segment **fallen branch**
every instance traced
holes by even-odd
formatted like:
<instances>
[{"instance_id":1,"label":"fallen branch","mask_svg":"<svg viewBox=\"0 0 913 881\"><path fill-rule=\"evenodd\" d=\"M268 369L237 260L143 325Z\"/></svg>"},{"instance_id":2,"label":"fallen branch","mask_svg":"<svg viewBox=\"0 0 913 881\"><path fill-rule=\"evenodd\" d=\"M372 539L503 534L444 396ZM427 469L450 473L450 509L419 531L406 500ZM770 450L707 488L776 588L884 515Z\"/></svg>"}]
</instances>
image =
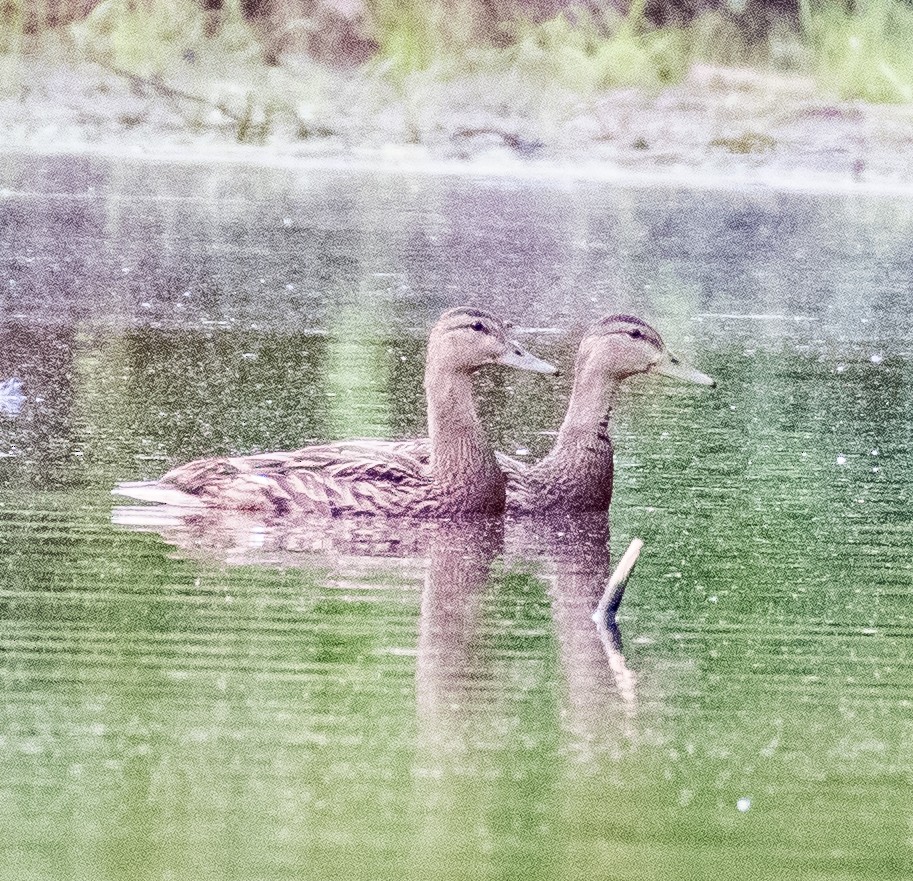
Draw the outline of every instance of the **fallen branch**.
<instances>
[{"instance_id":1,"label":"fallen branch","mask_svg":"<svg viewBox=\"0 0 913 881\"><path fill-rule=\"evenodd\" d=\"M530 155L542 149L545 144L536 140L529 140L511 132L492 127L481 127L477 128L463 128L451 133L451 140L460 139L470 139L482 135L489 134L499 137L506 146L522 155Z\"/></svg>"},{"instance_id":2,"label":"fallen branch","mask_svg":"<svg viewBox=\"0 0 913 881\"><path fill-rule=\"evenodd\" d=\"M628 706L633 708L636 704L636 675L628 666L622 650L621 637L616 621L617 611L623 597L626 586L643 546L643 540L633 539L608 580L604 593L592 616L612 674L621 697Z\"/></svg>"},{"instance_id":3,"label":"fallen branch","mask_svg":"<svg viewBox=\"0 0 913 881\"><path fill-rule=\"evenodd\" d=\"M605 590L592 616L594 622L614 625L616 614L622 600L627 583L639 556L644 543L640 538L634 538L616 566L606 585Z\"/></svg>"},{"instance_id":4,"label":"fallen branch","mask_svg":"<svg viewBox=\"0 0 913 881\"><path fill-rule=\"evenodd\" d=\"M209 108L218 110L240 125L244 122L243 116L232 111L221 103L215 102L198 95L173 87L156 78L143 77L112 64L93 54L88 56L92 62L112 73L128 80L136 85L151 89L173 100L180 100L189 101Z\"/></svg>"}]
</instances>

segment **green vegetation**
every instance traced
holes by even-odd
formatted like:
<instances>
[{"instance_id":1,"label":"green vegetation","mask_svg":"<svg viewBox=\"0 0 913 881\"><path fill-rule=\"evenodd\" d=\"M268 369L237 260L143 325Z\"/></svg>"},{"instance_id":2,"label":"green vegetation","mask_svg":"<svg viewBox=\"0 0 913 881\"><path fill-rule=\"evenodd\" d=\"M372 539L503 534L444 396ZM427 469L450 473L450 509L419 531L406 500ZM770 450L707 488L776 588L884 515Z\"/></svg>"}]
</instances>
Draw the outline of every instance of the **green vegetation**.
<instances>
[{"instance_id":1,"label":"green vegetation","mask_svg":"<svg viewBox=\"0 0 913 881\"><path fill-rule=\"evenodd\" d=\"M803 31L811 47L815 70L823 87L835 91L840 97L880 103L910 102L913 98L913 8L897 0L868 0L856 3L854 12L847 12L840 4L818 0L802 0L800 5Z\"/></svg>"},{"instance_id":2,"label":"green vegetation","mask_svg":"<svg viewBox=\"0 0 913 881\"><path fill-rule=\"evenodd\" d=\"M0 1L0 53L0 94L14 94L22 87L21 56L31 53L57 59L65 57L76 63L95 62L127 81L138 93L156 93L165 97L174 111L180 113L189 130L229 128L239 142L261 143L283 126L300 138L331 132L319 122L319 108L327 89L329 73L316 64L302 77L282 66L267 65L263 57L263 36L242 16L240 0L226 0L216 19L195 0L103 0L85 17L57 29L34 28L21 12L5 15Z\"/></svg>"},{"instance_id":3,"label":"green vegetation","mask_svg":"<svg viewBox=\"0 0 913 881\"><path fill-rule=\"evenodd\" d=\"M842 98L891 103L913 101L913 8L902 0L865 0L847 5L826 0L800 0L798 25L785 18L752 41L736 17L706 12L684 26L655 28L644 18L645 0L633 0L627 16L614 13L561 15L544 22L503 21L494 34L480 35L480 24L471 4L443 6L435 2L376 0L370 7L380 57L397 73L433 70L440 75L470 70L517 71L541 83L556 83L584 94L617 86L658 87L678 80L694 61L814 72L823 90Z\"/></svg>"},{"instance_id":4,"label":"green vegetation","mask_svg":"<svg viewBox=\"0 0 913 881\"><path fill-rule=\"evenodd\" d=\"M63 57L75 64L98 63L122 77L136 92L162 94L191 130L219 128L230 131L239 142L261 143L280 133L297 140L357 131L359 143L379 112L395 130L392 141L419 142L457 107L533 122L542 132L558 131L582 103L616 87L639 87L654 92L683 78L695 62L814 75L825 95L876 102L913 102L913 8L902 0L861 0L851 6L820 0L800 0L798 19L784 17L750 29L736 13L705 12L685 24L656 27L646 16L646 0L633 0L627 13L574 11L538 22L503 13L503 7L469 0L367 0L358 19L328 24L340 32L314 49L314 34L327 34L323 20L304 22L291 16L301 8L289 3L287 25L277 15L253 21L243 14L241 0L225 0L220 11L205 10L200 0L101 0L87 16L79 17L77 4L0 0L0 96L23 95L30 75L23 59L37 55L56 65ZM367 47L368 59L344 56L352 33ZM755 152L765 145L750 143L725 146L735 152ZM142 116L127 110L119 118L141 124Z\"/></svg>"},{"instance_id":5,"label":"green vegetation","mask_svg":"<svg viewBox=\"0 0 913 881\"><path fill-rule=\"evenodd\" d=\"M378 59L398 74L426 69L446 61L450 61L472 49L478 25L469 5L459 5L446 9L439 2L418 0L375 0L369 7L371 30L379 48Z\"/></svg>"},{"instance_id":6,"label":"green vegetation","mask_svg":"<svg viewBox=\"0 0 913 881\"><path fill-rule=\"evenodd\" d=\"M256 37L243 19L237 0L229 0L221 16L221 25L210 33L206 25L206 16L200 5L192 0L157 0L140 4L126 0L103 0L86 19L71 26L70 32L77 48L141 76L161 75L185 62L189 53L238 54L240 58L253 56L257 53Z\"/></svg>"},{"instance_id":7,"label":"green vegetation","mask_svg":"<svg viewBox=\"0 0 913 881\"><path fill-rule=\"evenodd\" d=\"M517 71L539 82L554 83L584 93L619 85L658 86L676 80L685 70L688 54L686 33L679 29L651 29L644 20L644 0L635 0L627 16L580 14L573 19L563 14L538 24L525 20L502 22L493 34L480 35L484 30L469 4L445 9L436 3L393 3L382 0L374 5L374 19L380 58L399 74L433 69L443 75L479 71Z\"/></svg>"},{"instance_id":8,"label":"green vegetation","mask_svg":"<svg viewBox=\"0 0 913 881\"><path fill-rule=\"evenodd\" d=\"M800 0L799 32L788 35L785 24L750 43L734 18L706 13L685 26L654 28L644 18L645 0L635 0L624 17L613 12L562 14L539 24L517 18L494 21L479 12L486 6L469 2L444 4L433 0L371 0L365 5L366 27L378 48L376 61L399 74L434 68L443 70L516 67L533 76L557 80L582 92L619 85L660 85L677 79L693 60L790 66L798 57L841 95L875 101L913 100L913 9L901 0L864 0L847 6L827 0ZM140 75L154 75L177 65L189 51L236 53L247 59L258 54L261 37L244 19L239 0L226 0L216 19L195 0L102 0L85 19L66 24L79 16L60 11L66 4L6 0L0 4L0 52L22 51L23 33L64 24L76 48L103 55L110 61Z\"/></svg>"},{"instance_id":9,"label":"green vegetation","mask_svg":"<svg viewBox=\"0 0 913 881\"><path fill-rule=\"evenodd\" d=\"M685 71L688 57L687 40L684 32L672 29L649 30L643 20L644 0L636 0L627 16L618 20L613 27L608 27L605 19L599 22L589 18L575 24L561 16L537 26L518 28L516 42L504 52L508 63L532 74L538 74L581 92L591 92L614 86L642 85L653 87L677 80Z\"/></svg>"}]
</instances>

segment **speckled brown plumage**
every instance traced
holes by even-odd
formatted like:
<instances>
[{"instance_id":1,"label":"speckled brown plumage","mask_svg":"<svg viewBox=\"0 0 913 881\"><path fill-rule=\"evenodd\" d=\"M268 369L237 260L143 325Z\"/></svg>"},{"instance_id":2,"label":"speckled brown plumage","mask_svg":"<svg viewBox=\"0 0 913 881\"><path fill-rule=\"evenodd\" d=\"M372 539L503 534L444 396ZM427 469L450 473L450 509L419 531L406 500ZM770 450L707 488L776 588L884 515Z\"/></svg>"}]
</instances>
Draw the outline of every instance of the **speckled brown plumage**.
<instances>
[{"instance_id":1,"label":"speckled brown plumage","mask_svg":"<svg viewBox=\"0 0 913 881\"><path fill-rule=\"evenodd\" d=\"M526 466L499 455L499 461L507 477L507 510L516 514L536 514L551 511L578 513L607 511L611 502L613 483L613 446L610 431L611 411L623 380L639 374L654 372L705 385L713 385L713 380L682 362L667 350L658 332L641 319L626 315L609 315L593 323L582 340L575 361L574 382L570 401L553 449L539 462Z\"/></svg>"},{"instance_id":2,"label":"speckled brown plumage","mask_svg":"<svg viewBox=\"0 0 913 881\"><path fill-rule=\"evenodd\" d=\"M299 515L332 516L365 514L390 516L443 517L498 513L504 509L506 480L482 429L473 401L471 374L484 365L496 363L539 372L556 372L553 367L522 350L507 334L508 326L494 316L479 309L459 308L445 312L430 334L425 376L430 440L421 445L422 456L407 442L346 441L281 452L200 460L176 467L158 480L119 484L113 492L128 497L191 508L213 507Z\"/></svg>"},{"instance_id":3,"label":"speckled brown plumage","mask_svg":"<svg viewBox=\"0 0 913 881\"><path fill-rule=\"evenodd\" d=\"M606 512L611 504L613 483L613 448L611 436L611 409L623 381L638 374L654 372L703 385L713 385L713 380L686 364L669 352L657 331L641 319L625 315L609 315L593 323L582 340L575 360L574 383L570 401L554 447L541 461L527 465L500 453L495 455L506 480L506 511L516 515L535 515L553 511L569 513ZM409 441L408 451L411 458L427 462L430 450L428 440ZM401 446L390 444L385 455L391 455Z\"/></svg>"}]
</instances>

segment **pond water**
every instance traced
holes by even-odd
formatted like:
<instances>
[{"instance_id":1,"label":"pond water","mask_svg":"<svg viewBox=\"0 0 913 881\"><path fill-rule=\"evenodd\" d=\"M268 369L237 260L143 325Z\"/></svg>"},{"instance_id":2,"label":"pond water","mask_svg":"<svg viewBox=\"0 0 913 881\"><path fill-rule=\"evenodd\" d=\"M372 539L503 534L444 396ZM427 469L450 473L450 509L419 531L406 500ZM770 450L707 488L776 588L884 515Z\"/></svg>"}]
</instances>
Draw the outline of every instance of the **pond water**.
<instances>
[{"instance_id":1,"label":"pond water","mask_svg":"<svg viewBox=\"0 0 913 881\"><path fill-rule=\"evenodd\" d=\"M913 203L883 199L616 188L575 183L2 157L0 164L0 382L6 380L0 434L0 878L33 879L501 879L909 878L913 872L913 250ZM487 306L517 321L531 350L569 369L579 328L604 312L629 311L653 321L672 347L719 381L714 391L649 377L630 383L615 414L616 477L611 526L613 559L638 535L647 543L618 615L622 647L588 619L609 568L602 525L477 524L436 529L299 531L233 520L194 530L166 523L145 532L122 524L109 488L204 454L288 448L345 436L405 437L423 434L423 337L440 310L463 302ZM539 456L549 447L569 391L569 370L557 379L493 372L478 378L479 406L499 448Z\"/></svg>"}]
</instances>

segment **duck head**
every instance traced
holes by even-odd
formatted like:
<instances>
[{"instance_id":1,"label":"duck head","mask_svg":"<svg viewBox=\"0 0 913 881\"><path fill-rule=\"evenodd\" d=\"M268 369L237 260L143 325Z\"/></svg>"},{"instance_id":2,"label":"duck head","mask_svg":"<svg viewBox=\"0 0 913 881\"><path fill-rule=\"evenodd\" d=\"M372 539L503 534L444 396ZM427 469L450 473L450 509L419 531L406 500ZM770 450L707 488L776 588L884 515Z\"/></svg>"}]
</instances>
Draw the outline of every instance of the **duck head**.
<instances>
[{"instance_id":1,"label":"duck head","mask_svg":"<svg viewBox=\"0 0 913 881\"><path fill-rule=\"evenodd\" d=\"M668 350L658 332L651 326L639 318L626 315L610 315L598 320L591 325L580 345L575 365L575 373L595 373L619 381L639 374L656 373L684 381L712 387L716 385L713 379L685 362Z\"/></svg>"},{"instance_id":2,"label":"duck head","mask_svg":"<svg viewBox=\"0 0 913 881\"><path fill-rule=\"evenodd\" d=\"M468 307L459 307L445 312L432 329L429 336L427 362L430 368L447 370L456 373L472 373L488 364L498 364L535 372L554 375L559 372L553 365L532 355L511 337L511 325L485 310Z\"/></svg>"}]
</instances>

